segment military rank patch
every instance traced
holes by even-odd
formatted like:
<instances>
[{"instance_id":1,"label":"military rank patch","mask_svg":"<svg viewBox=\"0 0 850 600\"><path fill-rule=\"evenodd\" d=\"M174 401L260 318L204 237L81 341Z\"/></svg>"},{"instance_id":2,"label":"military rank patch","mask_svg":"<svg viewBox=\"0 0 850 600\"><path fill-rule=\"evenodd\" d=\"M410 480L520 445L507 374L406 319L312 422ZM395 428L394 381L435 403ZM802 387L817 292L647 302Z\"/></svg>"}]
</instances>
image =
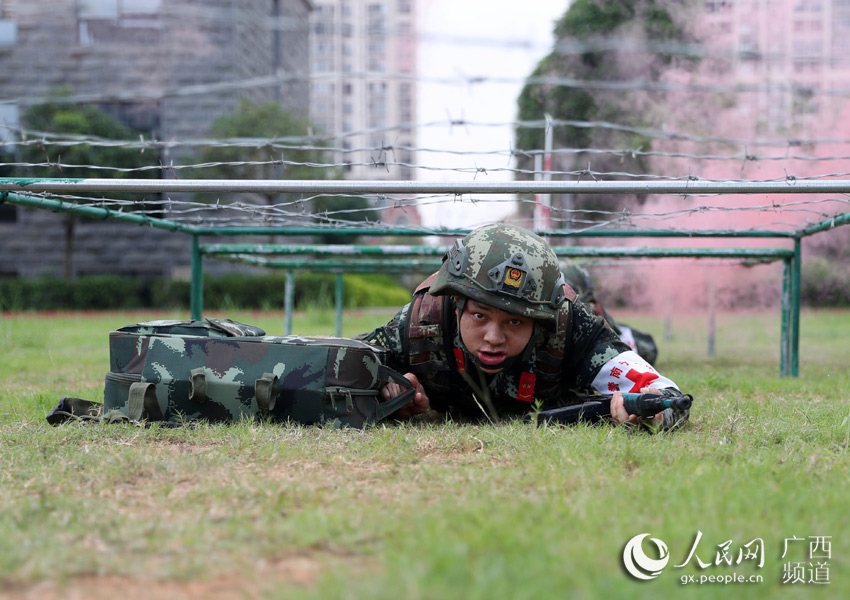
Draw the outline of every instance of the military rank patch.
<instances>
[{"instance_id":1,"label":"military rank patch","mask_svg":"<svg viewBox=\"0 0 850 600\"><path fill-rule=\"evenodd\" d=\"M465 358L462 350L458 348L454 348L453 352L458 372L462 374L466 372L465 365Z\"/></svg>"},{"instance_id":2,"label":"military rank patch","mask_svg":"<svg viewBox=\"0 0 850 600\"><path fill-rule=\"evenodd\" d=\"M533 398L536 378L535 374L527 372L523 372L520 377L517 399L524 402L532 402Z\"/></svg>"}]
</instances>

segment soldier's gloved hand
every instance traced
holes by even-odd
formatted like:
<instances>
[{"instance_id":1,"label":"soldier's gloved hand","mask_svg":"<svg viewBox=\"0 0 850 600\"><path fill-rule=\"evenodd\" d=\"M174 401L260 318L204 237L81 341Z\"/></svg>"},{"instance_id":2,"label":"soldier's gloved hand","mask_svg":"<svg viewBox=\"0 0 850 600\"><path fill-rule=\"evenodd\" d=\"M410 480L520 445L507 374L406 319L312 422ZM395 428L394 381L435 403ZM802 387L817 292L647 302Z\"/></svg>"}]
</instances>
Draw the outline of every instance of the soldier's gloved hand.
<instances>
[{"instance_id":1,"label":"soldier's gloved hand","mask_svg":"<svg viewBox=\"0 0 850 600\"><path fill-rule=\"evenodd\" d=\"M408 379L416 390L415 398L390 416L397 419L408 419L417 414L421 414L427 410L429 406L429 399L423 387L414 374L408 372L403 376ZM394 398L400 394L405 390L399 384L393 383L389 383L382 388L381 395L385 401Z\"/></svg>"},{"instance_id":2,"label":"soldier's gloved hand","mask_svg":"<svg viewBox=\"0 0 850 600\"><path fill-rule=\"evenodd\" d=\"M610 407L612 418L618 423L628 422L632 423L649 422L657 419L660 423L663 419L663 413L657 413L653 418L643 418L637 415L631 415L624 409L624 400L621 392L618 391L613 394ZM646 387L641 390L641 393L662 393L654 387Z\"/></svg>"}]
</instances>

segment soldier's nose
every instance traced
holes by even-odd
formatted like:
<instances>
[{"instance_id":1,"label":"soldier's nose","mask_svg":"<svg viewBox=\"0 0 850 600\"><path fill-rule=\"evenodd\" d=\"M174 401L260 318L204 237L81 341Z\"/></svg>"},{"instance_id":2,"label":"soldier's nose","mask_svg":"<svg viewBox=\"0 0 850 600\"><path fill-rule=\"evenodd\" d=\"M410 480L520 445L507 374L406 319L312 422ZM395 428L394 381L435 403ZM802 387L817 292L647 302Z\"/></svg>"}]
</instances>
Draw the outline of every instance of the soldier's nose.
<instances>
[{"instance_id":1,"label":"soldier's nose","mask_svg":"<svg viewBox=\"0 0 850 600\"><path fill-rule=\"evenodd\" d=\"M485 341L491 344L500 344L504 342L505 338L504 332L503 332L501 327L492 323L485 331L484 337Z\"/></svg>"}]
</instances>

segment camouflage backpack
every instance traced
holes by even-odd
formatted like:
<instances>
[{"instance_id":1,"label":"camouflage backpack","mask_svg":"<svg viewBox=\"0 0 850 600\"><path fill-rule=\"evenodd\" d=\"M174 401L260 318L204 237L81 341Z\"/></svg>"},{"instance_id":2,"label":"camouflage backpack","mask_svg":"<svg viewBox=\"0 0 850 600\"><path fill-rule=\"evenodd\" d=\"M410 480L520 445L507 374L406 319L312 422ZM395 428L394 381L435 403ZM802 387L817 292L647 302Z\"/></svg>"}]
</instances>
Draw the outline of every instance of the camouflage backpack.
<instances>
[{"instance_id":1,"label":"camouflage backpack","mask_svg":"<svg viewBox=\"0 0 850 600\"><path fill-rule=\"evenodd\" d=\"M106 376L102 414L106 420L159 421L175 424L196 420L219 422L253 419L310 424L327 424L359 428L387 417L410 401L415 393L407 379L385 366L386 350L360 341L340 338L266 336L262 329L228 320L209 319L205 321L156 321L127 326L110 333L110 370ZM380 401L380 389L391 380L407 390L397 397L385 402ZM67 402L64 410L58 406L53 412L74 414L74 406Z\"/></svg>"}]
</instances>

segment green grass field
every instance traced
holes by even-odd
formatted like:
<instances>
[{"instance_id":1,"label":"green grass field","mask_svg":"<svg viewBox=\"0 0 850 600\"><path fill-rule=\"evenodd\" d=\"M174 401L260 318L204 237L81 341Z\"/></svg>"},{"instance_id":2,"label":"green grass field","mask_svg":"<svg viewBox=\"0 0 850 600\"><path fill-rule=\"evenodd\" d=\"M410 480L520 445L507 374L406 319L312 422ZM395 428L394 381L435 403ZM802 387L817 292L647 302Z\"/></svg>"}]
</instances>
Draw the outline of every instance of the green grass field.
<instances>
[{"instance_id":1,"label":"green grass field","mask_svg":"<svg viewBox=\"0 0 850 600\"><path fill-rule=\"evenodd\" d=\"M116 327L143 320L183 315L140 313L2 315L0 328L0 598L322 598L429 599L610 598L850 598L848 447L850 435L849 311L803 311L799 378L779 378L779 316L774 313L723 314L717 318L716 356L707 357L705 315L674 318L670 341L662 339L663 322L643 315L616 314L620 320L653 333L660 347L659 369L696 398L690 424L680 432L653 435L625 427L536 428L520 423L477 425L450 423L432 414L408 424L385 423L363 431L254 424L169 428L90 424L48 425L43 417L65 395L100 400L108 359L107 334ZM628 540L645 532L667 544L670 560L656 580L639 581L626 574L621 557ZM316 311L296 318L296 333L332 334L333 314ZM392 312L346 313L344 335L354 335L387 320ZM232 313L225 316L264 327L271 334L283 333L281 314ZM699 583L700 578L754 577L760 582ZM645 539L643 549L652 557L655 546Z\"/></svg>"}]
</instances>

